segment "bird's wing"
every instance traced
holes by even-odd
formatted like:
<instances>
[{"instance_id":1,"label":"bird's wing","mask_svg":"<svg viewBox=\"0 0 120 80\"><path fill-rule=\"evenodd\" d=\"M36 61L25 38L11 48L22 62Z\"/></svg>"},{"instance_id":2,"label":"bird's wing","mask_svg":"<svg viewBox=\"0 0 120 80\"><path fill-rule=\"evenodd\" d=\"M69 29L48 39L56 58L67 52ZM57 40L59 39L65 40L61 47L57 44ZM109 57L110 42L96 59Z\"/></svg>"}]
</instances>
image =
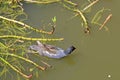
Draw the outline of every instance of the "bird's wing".
<instances>
[{"instance_id":1,"label":"bird's wing","mask_svg":"<svg viewBox=\"0 0 120 80\"><path fill-rule=\"evenodd\" d=\"M56 52L60 50L61 48L56 47L52 45L48 45L44 44L45 50L46 50L51 53L56 54Z\"/></svg>"}]
</instances>

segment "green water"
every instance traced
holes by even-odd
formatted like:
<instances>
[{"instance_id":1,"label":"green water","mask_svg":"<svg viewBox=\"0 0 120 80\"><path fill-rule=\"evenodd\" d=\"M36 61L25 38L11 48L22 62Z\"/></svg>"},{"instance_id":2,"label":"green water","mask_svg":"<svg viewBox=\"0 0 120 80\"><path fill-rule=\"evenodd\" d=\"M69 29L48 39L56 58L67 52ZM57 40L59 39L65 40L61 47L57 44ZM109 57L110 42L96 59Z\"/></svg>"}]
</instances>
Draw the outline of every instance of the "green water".
<instances>
[{"instance_id":1,"label":"green water","mask_svg":"<svg viewBox=\"0 0 120 80\"><path fill-rule=\"evenodd\" d=\"M75 18L71 19L74 15L72 12L67 10L60 5L56 4L43 5L33 4L26 4L25 2L24 7L25 11L28 15L28 20L25 22L33 26L38 26L49 23L50 22L52 17L56 16L57 18L57 25L55 33L50 37L62 37L66 40L58 42L47 42L50 44L58 46L65 49L69 46L74 45L77 49L69 56L59 60L54 59L50 59L49 58L48 63L52 65L53 67L47 70L39 73L38 78L34 77L30 80L120 80L120 62L119 64L120 58L120 37L117 35L120 34L120 29L119 24L120 18L119 20L120 13L119 9L120 5L120 0L103 0L98 2L94 8L92 8L92 12L89 13L88 18L92 18L92 16L97 12L97 8L98 10L103 8L103 7L111 9L111 12L113 15L111 19L106 25L108 26L109 30L110 31L106 31L103 29L100 31L98 31L98 27L92 26L91 27L91 34L89 35L84 34L83 29L81 26L81 22L80 22L79 18ZM83 3L79 0L75 0L80 6ZM43 26L39 27L42 28L42 27ZM103 20L104 21L105 17Z\"/></svg>"}]
</instances>

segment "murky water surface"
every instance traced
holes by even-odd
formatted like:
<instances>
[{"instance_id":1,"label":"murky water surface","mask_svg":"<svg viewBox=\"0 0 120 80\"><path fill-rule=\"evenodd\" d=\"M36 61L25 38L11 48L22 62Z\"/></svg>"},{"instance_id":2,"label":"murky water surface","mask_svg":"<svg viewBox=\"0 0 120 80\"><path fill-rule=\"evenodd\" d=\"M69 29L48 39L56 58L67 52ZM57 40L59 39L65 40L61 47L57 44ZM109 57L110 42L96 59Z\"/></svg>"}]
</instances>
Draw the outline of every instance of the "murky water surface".
<instances>
[{"instance_id":1,"label":"murky water surface","mask_svg":"<svg viewBox=\"0 0 120 80\"><path fill-rule=\"evenodd\" d=\"M103 7L111 9L111 12L113 15L111 19L106 25L108 26L109 30L110 31L105 31L104 29L100 31L98 31L98 27L92 26L91 27L91 34L89 35L84 34L83 29L81 26L81 22L80 22L79 18L75 18L71 19L74 15L73 13L67 10L60 5L56 4L43 5L29 4L24 4L25 11L28 15L28 20L25 22L29 24L29 25L36 26L41 26L40 28L44 28L41 25L46 24L50 22L52 17L56 16L57 18L57 25L56 29L55 34L50 37L62 37L66 40L58 42L47 42L50 44L58 46L65 49L69 46L74 45L77 49L69 56L59 60L53 59L49 59L49 64L53 65L53 68L49 69L48 70L43 72L39 75L39 79L34 77L33 78L32 80L120 80L120 48L120 35L119 37L120 31L120 25L119 27L120 19L119 20L120 13L120 9L119 11L120 4L120 0L103 0L98 3L92 8L92 12L89 13L88 18L91 18L97 11L98 10L103 8ZM79 0L74 0L81 6L83 2ZM103 20L104 21L105 17Z\"/></svg>"}]
</instances>

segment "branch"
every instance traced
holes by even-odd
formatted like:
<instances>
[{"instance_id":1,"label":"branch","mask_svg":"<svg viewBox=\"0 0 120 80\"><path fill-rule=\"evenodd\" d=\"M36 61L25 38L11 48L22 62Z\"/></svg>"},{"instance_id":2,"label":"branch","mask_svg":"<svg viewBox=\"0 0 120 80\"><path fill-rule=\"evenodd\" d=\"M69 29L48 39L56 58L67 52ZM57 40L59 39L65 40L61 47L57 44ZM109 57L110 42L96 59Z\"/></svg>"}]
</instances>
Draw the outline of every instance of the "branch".
<instances>
[{"instance_id":1,"label":"branch","mask_svg":"<svg viewBox=\"0 0 120 80\"><path fill-rule=\"evenodd\" d=\"M11 19L1 16L0 17L0 18L8 21L16 23L23 26L24 27L25 27L34 31L47 34L53 34L54 30L53 30L49 32L45 31L41 30L43 29L39 30L28 25L22 22L15 20Z\"/></svg>"},{"instance_id":2,"label":"branch","mask_svg":"<svg viewBox=\"0 0 120 80\"><path fill-rule=\"evenodd\" d=\"M85 31L85 33L90 33L90 32L87 20L85 16L84 15L81 10L75 8L71 8L66 5L63 3L62 3L65 8L72 11L77 13L76 17L77 16L79 15L82 19L84 23Z\"/></svg>"},{"instance_id":3,"label":"branch","mask_svg":"<svg viewBox=\"0 0 120 80\"><path fill-rule=\"evenodd\" d=\"M21 75L26 78L31 78L32 77L32 73L31 75L27 75L21 72L12 65L7 61L1 57L0 56L0 60L7 64L9 66L15 71Z\"/></svg>"},{"instance_id":4,"label":"branch","mask_svg":"<svg viewBox=\"0 0 120 80\"><path fill-rule=\"evenodd\" d=\"M4 36L0 36L0 38L14 38L26 40L38 41L36 40L43 41L60 41L64 39L65 38L59 38L57 39L58 38L54 39L47 38L49 39L37 38L30 38L21 36L9 35L2 35Z\"/></svg>"},{"instance_id":5,"label":"branch","mask_svg":"<svg viewBox=\"0 0 120 80\"><path fill-rule=\"evenodd\" d=\"M24 1L32 3L42 4L46 4L55 3L60 1L62 0L56 0L52 1L48 0L49 1L43 1L31 0L24 0Z\"/></svg>"}]
</instances>

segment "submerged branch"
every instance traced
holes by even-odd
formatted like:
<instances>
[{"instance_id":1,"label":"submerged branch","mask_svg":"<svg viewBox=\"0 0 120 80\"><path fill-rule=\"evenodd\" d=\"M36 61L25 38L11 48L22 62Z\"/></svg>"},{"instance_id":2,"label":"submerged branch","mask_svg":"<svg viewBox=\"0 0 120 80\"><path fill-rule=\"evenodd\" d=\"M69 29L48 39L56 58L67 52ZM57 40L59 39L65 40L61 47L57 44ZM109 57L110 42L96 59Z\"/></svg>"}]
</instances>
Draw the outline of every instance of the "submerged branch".
<instances>
[{"instance_id":1,"label":"submerged branch","mask_svg":"<svg viewBox=\"0 0 120 80\"><path fill-rule=\"evenodd\" d=\"M33 3L42 4L46 4L55 3L60 1L62 0L56 0L52 1L48 0L49 1L43 1L31 0L23 0L30 3Z\"/></svg>"},{"instance_id":2,"label":"submerged branch","mask_svg":"<svg viewBox=\"0 0 120 80\"><path fill-rule=\"evenodd\" d=\"M53 30L49 32L45 31L41 29L42 30L39 30L28 25L22 22L15 20L11 19L1 16L0 17L0 18L8 21L16 23L23 26L24 27L32 30L38 32L48 34L53 34L54 30Z\"/></svg>"},{"instance_id":3,"label":"submerged branch","mask_svg":"<svg viewBox=\"0 0 120 80\"><path fill-rule=\"evenodd\" d=\"M97 22L97 24L102 17L105 11L110 11L110 9L107 9L103 8L97 12L94 16L91 21L91 23Z\"/></svg>"},{"instance_id":4,"label":"submerged branch","mask_svg":"<svg viewBox=\"0 0 120 80\"><path fill-rule=\"evenodd\" d=\"M85 28L84 32L88 34L90 33L90 31L87 20L83 13L81 13L83 12L78 9L73 10L79 14L77 15L80 15L84 23L84 25L83 25Z\"/></svg>"},{"instance_id":5,"label":"submerged branch","mask_svg":"<svg viewBox=\"0 0 120 80\"><path fill-rule=\"evenodd\" d=\"M11 64L7 61L1 57L0 56L0 60L4 62L5 63L15 71L21 75L26 78L31 78L32 77L32 73L31 75L27 75L23 73L17 69Z\"/></svg>"},{"instance_id":6,"label":"submerged branch","mask_svg":"<svg viewBox=\"0 0 120 80\"><path fill-rule=\"evenodd\" d=\"M4 53L0 53L1 55L5 55L9 56L7 55L11 56L16 57L25 61L30 63L34 65L38 68L42 70L45 70L46 68L41 66L30 60L20 56L14 54Z\"/></svg>"},{"instance_id":7,"label":"submerged branch","mask_svg":"<svg viewBox=\"0 0 120 80\"><path fill-rule=\"evenodd\" d=\"M0 38L14 38L26 40L38 41L36 40L43 41L60 41L64 39L65 38L59 38L57 39L58 38L54 39L47 38L49 39L37 38L30 38L21 36L9 35L2 35L4 36L0 36Z\"/></svg>"},{"instance_id":8,"label":"submerged branch","mask_svg":"<svg viewBox=\"0 0 120 80\"><path fill-rule=\"evenodd\" d=\"M75 8L73 9L69 7L63 3L62 3L65 8L72 11L77 13L76 17L77 16L79 15L82 19L84 23L85 31L85 33L90 33L90 32L87 20L85 16L84 15L81 10Z\"/></svg>"},{"instance_id":9,"label":"submerged branch","mask_svg":"<svg viewBox=\"0 0 120 80\"><path fill-rule=\"evenodd\" d=\"M105 11L110 11L110 9L106 9L102 8L104 9L99 10L94 16L91 21L91 23L96 25L100 26L99 30L100 30L104 27L106 30L107 32L108 30L108 29L105 25L112 16L112 14L109 14L105 21L104 20L103 24L99 23Z\"/></svg>"},{"instance_id":10,"label":"submerged branch","mask_svg":"<svg viewBox=\"0 0 120 80\"><path fill-rule=\"evenodd\" d=\"M84 22L84 27L87 28L88 28L88 24L87 20L84 15L79 9L77 9L73 10L79 14L77 15L80 15Z\"/></svg>"}]
</instances>

